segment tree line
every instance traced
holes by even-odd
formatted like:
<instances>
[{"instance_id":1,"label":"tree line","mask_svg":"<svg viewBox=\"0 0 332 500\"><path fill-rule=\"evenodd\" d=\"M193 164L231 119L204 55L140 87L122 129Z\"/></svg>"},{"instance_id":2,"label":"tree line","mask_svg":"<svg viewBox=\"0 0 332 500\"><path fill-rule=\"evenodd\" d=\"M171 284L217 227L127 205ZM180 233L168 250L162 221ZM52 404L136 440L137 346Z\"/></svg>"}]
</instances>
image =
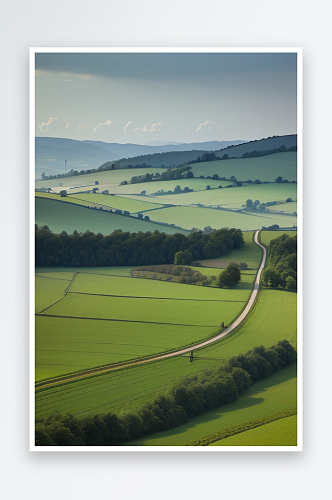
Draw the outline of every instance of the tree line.
<instances>
[{"instance_id":1,"label":"tree line","mask_svg":"<svg viewBox=\"0 0 332 500\"><path fill-rule=\"evenodd\" d=\"M296 351L286 339L269 348L262 346L256 347L246 353L232 357L225 366L207 370L185 378L172 385L164 395L160 395L139 409L122 412L117 415L113 413L99 414L78 418L68 413L64 415L57 412L46 418L36 422L35 435L35 446L118 446L130 440L154 433L168 430L183 424L192 418L221 405L233 402L242 394L246 392L252 383L263 379L287 365L294 363L297 357Z\"/></svg>"},{"instance_id":2,"label":"tree line","mask_svg":"<svg viewBox=\"0 0 332 500\"><path fill-rule=\"evenodd\" d=\"M296 290L297 286L297 235L292 237L288 235L284 234L270 242L268 267L262 272L262 284L267 287L274 288L280 287L289 290Z\"/></svg>"},{"instance_id":3,"label":"tree line","mask_svg":"<svg viewBox=\"0 0 332 500\"><path fill-rule=\"evenodd\" d=\"M245 152L242 156L242 158L246 158L259 157L277 153L282 152L286 152L297 151L297 146L292 146L288 149L287 150L286 146L283 145L278 148L267 150L258 150L260 151L254 150L255 151Z\"/></svg>"},{"instance_id":4,"label":"tree line","mask_svg":"<svg viewBox=\"0 0 332 500\"><path fill-rule=\"evenodd\" d=\"M200 231L196 231L187 236L179 233L169 235L158 231L133 233L117 230L108 235L97 234L87 231L83 234L75 231L70 236L64 231L60 234L53 234L47 226L39 227L35 225L35 265L40 266L57 267L55 266L70 267L79 266L84 267L107 266L135 266L165 264L173 264L177 252L188 250L193 260L208 259L222 256L233 249L238 249L244 247L244 239L241 230L224 228L217 230L213 230L210 235Z\"/></svg>"}]
</instances>

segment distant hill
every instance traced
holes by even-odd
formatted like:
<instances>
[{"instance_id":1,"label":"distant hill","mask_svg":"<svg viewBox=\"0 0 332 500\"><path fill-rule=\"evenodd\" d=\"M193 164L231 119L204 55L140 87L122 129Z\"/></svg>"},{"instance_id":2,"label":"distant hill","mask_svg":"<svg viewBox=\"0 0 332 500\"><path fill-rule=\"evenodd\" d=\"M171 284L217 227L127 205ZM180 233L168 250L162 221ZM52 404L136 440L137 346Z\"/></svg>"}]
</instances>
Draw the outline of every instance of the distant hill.
<instances>
[{"instance_id":1,"label":"distant hill","mask_svg":"<svg viewBox=\"0 0 332 500\"><path fill-rule=\"evenodd\" d=\"M215 151L216 156L222 157L225 153L229 155L229 158L236 158L241 157L244 153L254 151L254 150L261 151L259 150L265 151L275 149L280 147L283 145L288 149L293 146L297 146L297 134L289 135L271 137L259 140L248 142L244 144L227 147L217 151Z\"/></svg>"},{"instance_id":2,"label":"distant hill","mask_svg":"<svg viewBox=\"0 0 332 500\"><path fill-rule=\"evenodd\" d=\"M141 157L139 163L143 163L142 155L150 155L172 151L200 150L207 151L242 143L243 141L239 140L235 141L216 141L199 143L181 144L144 145L130 144L108 143L100 141L80 141L69 139L50 137L51 138L36 137L35 142L35 160L36 176L38 179L43 171L47 175L54 175L58 173L64 173L65 165L65 158L67 161L67 171L74 170L85 170L97 168L106 162L126 158ZM183 155L182 154L178 162L176 156L172 155L167 161L171 164L177 164L185 161L189 161L196 158L199 153L195 154ZM159 164L155 163L154 166L160 166L165 160L161 160ZM123 165L131 162L123 161Z\"/></svg>"}]
</instances>

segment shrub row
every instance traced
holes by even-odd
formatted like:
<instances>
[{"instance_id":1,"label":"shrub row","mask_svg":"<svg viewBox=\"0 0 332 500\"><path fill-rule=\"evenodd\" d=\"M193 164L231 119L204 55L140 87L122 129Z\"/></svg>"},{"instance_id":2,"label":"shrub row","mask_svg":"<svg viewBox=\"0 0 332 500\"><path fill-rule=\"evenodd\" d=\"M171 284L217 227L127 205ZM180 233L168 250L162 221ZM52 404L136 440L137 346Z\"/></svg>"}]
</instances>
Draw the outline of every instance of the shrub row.
<instances>
[{"instance_id":1,"label":"shrub row","mask_svg":"<svg viewBox=\"0 0 332 500\"><path fill-rule=\"evenodd\" d=\"M262 346L257 347L244 354L232 357L225 366L205 371L183 379L171 386L166 395L160 395L140 409L121 413L117 415L110 413L77 418L70 414L63 415L59 413L55 413L46 419L36 422L36 446L118 446L129 440L176 427L184 423L189 419L218 406L234 401L250 387L251 383L264 378L283 367L296 361L296 352L286 339L267 349Z\"/></svg>"}]
</instances>

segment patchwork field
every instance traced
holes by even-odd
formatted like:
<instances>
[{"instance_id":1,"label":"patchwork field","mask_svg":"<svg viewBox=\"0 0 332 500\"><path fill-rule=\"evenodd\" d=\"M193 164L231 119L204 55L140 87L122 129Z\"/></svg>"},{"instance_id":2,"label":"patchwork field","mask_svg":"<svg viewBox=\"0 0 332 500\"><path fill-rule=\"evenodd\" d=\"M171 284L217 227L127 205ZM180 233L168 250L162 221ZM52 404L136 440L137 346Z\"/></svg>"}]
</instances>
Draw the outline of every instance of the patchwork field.
<instances>
[{"instance_id":1,"label":"patchwork field","mask_svg":"<svg viewBox=\"0 0 332 500\"><path fill-rule=\"evenodd\" d=\"M225 227L234 227L243 230L251 230L260 229L264 226L267 227L276 223L281 227L291 227L297 224L297 218L281 214L259 212L255 213L239 213L215 209L184 206L179 206L160 209L149 213L150 219L156 221L170 224L175 222L183 228L189 230L195 227L201 230L210 225L213 229L219 229Z\"/></svg>"},{"instance_id":2,"label":"patchwork field","mask_svg":"<svg viewBox=\"0 0 332 500\"><path fill-rule=\"evenodd\" d=\"M296 304L295 300L296 294L288 292L269 290L263 290L259 297L257 305L248 321L233 335L207 347L195 351L194 362L190 364L188 357L183 356L147 364L141 366L137 365L84 380L37 392L36 407L37 415L42 416L61 408L64 413L68 411L77 415L90 414L107 411L117 412L123 410L140 406L147 401L166 390L168 385L185 376L225 363L229 357L246 351L260 344L268 347L285 338L291 341L292 345L296 346L296 331L295 318ZM275 310L273 321L269 321L265 309L269 311ZM45 320L54 318L37 318ZM173 284L182 288L183 285ZM192 285L193 289L199 288ZM296 397L293 401L295 406Z\"/></svg>"},{"instance_id":3,"label":"patchwork field","mask_svg":"<svg viewBox=\"0 0 332 500\"><path fill-rule=\"evenodd\" d=\"M187 231L170 227L158 225L150 222L112 213L89 209L70 203L64 203L43 198L36 198L36 206L35 223L41 226L46 225L55 233L60 233L65 230L69 235L75 230L82 232L89 230L95 233L101 233L105 235L112 233L115 229L122 229L123 231L136 232L140 231L145 232L158 230L167 234L173 234L177 232L184 234L189 234Z\"/></svg>"},{"instance_id":4,"label":"patchwork field","mask_svg":"<svg viewBox=\"0 0 332 500\"><path fill-rule=\"evenodd\" d=\"M101 365L108 364L162 352L196 342L211 335L219 328L220 322L230 323L242 310L251 291L255 273L248 271L243 272L241 282L233 289L223 289L144 279L130 277L130 267L119 268L40 268L36 269L36 312L44 311L41 316L36 316L36 380L47 378ZM221 271L211 268L194 268L209 276L216 275ZM253 256L255 251L248 242L248 255ZM243 257L243 251L239 250L239 256L233 251L233 257ZM260 254L259 247L255 246L257 261ZM247 240L251 242L252 234L246 234Z\"/></svg>"},{"instance_id":5,"label":"patchwork field","mask_svg":"<svg viewBox=\"0 0 332 500\"><path fill-rule=\"evenodd\" d=\"M178 194L166 195L155 197L143 198L149 200L164 204L183 205L195 205L200 204L210 206L220 206L226 208L232 208L241 209L245 204L247 199L258 200L262 203L274 201L286 201L287 198L297 199L297 185L290 183L280 184L273 182L274 183L263 184L245 185L237 187L217 189L212 189L212 183L210 191L205 189L201 191ZM210 184L210 180L204 179L205 184ZM139 186L145 186L149 183L144 183Z\"/></svg>"},{"instance_id":6,"label":"patchwork field","mask_svg":"<svg viewBox=\"0 0 332 500\"><path fill-rule=\"evenodd\" d=\"M283 153L277 153L261 157L251 158L236 158L227 160L204 162L193 164L191 169L195 177L200 175L209 176L217 174L221 177L225 176L227 179L234 175L237 180L242 181L252 180L254 182L257 178L263 182L266 181L272 182L279 176L290 181L296 181L297 177L297 152L285 152ZM233 153L230 149L229 156Z\"/></svg>"}]
</instances>

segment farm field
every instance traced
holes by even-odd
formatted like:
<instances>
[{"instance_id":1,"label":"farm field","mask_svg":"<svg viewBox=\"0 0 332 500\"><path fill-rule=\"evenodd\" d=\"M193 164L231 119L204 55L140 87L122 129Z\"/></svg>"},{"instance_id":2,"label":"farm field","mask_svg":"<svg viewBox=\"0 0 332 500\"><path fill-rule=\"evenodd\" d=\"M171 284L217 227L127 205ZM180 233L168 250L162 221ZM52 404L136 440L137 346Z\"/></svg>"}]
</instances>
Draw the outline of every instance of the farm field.
<instances>
[{"instance_id":1,"label":"farm field","mask_svg":"<svg viewBox=\"0 0 332 500\"><path fill-rule=\"evenodd\" d=\"M199 177L200 175L209 176L217 174L221 177L229 178L233 176L240 181L252 180L253 182L257 179L264 181L274 182L275 178L279 176L290 181L296 181L297 177L297 152L285 152L254 158L236 158L232 159L197 163L192 165L192 171L195 177ZM232 153L230 148L229 157Z\"/></svg>"},{"instance_id":2,"label":"farm field","mask_svg":"<svg viewBox=\"0 0 332 500\"><path fill-rule=\"evenodd\" d=\"M82 193L75 195L71 195L67 197L69 201L77 200L78 202L81 200L89 204L93 203L98 204L116 209L126 210L132 213L144 212L145 211L163 207L163 205L156 203L152 203L144 201L144 197L142 197L142 200L136 200L128 198L118 196L114 196L103 194L96 194L90 193L88 194Z\"/></svg>"},{"instance_id":3,"label":"farm field","mask_svg":"<svg viewBox=\"0 0 332 500\"><path fill-rule=\"evenodd\" d=\"M112 185L116 186L120 184L121 181L126 180L129 182L133 176L145 175L147 173L161 173L166 170L165 168L150 167L141 168L117 169L100 172L97 171L90 174L68 177L58 179L42 180L35 181L35 188L49 187L58 189L75 188L81 190L84 188L89 189L96 187L95 182L96 180L101 185ZM62 186L58 185L62 182Z\"/></svg>"},{"instance_id":4,"label":"farm field","mask_svg":"<svg viewBox=\"0 0 332 500\"><path fill-rule=\"evenodd\" d=\"M251 230L260 229L264 226L268 227L269 225L277 224L281 227L291 227L297 224L297 218L281 214L269 214L261 212L257 212L257 214L249 213L240 213L209 208L205 208L184 206L179 206L160 209L149 213L150 219L156 221L170 224L175 223L183 228L189 230L195 227L201 230L210 225L213 229L219 229L225 227L230 227L238 228L242 230Z\"/></svg>"},{"instance_id":5,"label":"farm field","mask_svg":"<svg viewBox=\"0 0 332 500\"><path fill-rule=\"evenodd\" d=\"M283 211L291 213L297 212L297 202L289 202L284 204L282 204L272 205L268 207L271 210Z\"/></svg>"},{"instance_id":6,"label":"farm field","mask_svg":"<svg viewBox=\"0 0 332 500\"><path fill-rule=\"evenodd\" d=\"M253 231L243 232L243 236L245 241L245 245L243 248L235 250L230 250L225 257L221 257L213 259L206 260L200 260L201 264L212 268L225 268L229 263L234 261L238 263L242 262L246 262L249 268L253 270L258 269L261 259L262 255L261 251L253 241ZM201 272L205 273L205 267Z\"/></svg>"},{"instance_id":7,"label":"farm field","mask_svg":"<svg viewBox=\"0 0 332 500\"><path fill-rule=\"evenodd\" d=\"M245 323L237 333L210 346L195 351L194 362L190 364L188 357L183 356L155 362L140 366L138 365L105 374L37 392L36 408L37 416L44 416L57 409L79 415L110 411L115 412L140 406L166 390L168 385L185 376L193 374L207 368L212 368L226 362L229 357L246 351L258 345L270 346L287 337L295 347L296 335L294 331L295 316L294 303L296 294L288 292L269 290L263 290L259 297L258 302L249 320L249 326ZM274 323L270 321L268 330L265 324L266 319L265 306L269 309L279 307L279 316ZM278 297L278 292L287 297L282 300Z\"/></svg>"},{"instance_id":8,"label":"farm field","mask_svg":"<svg viewBox=\"0 0 332 500\"><path fill-rule=\"evenodd\" d=\"M100 233L107 235L118 229L122 229L123 231L136 232L140 231L145 232L158 230L167 234L174 234L177 232L184 234L189 234L187 231L170 227L158 225L151 222L112 213L94 210L68 203L64 203L52 200L41 198L36 198L36 208L35 223L39 226L47 225L53 233L60 233L65 230L69 235L75 230L82 232L89 230L95 233Z\"/></svg>"},{"instance_id":9,"label":"farm field","mask_svg":"<svg viewBox=\"0 0 332 500\"><path fill-rule=\"evenodd\" d=\"M197 440L205 438L212 434L231 427L249 422L275 414L287 411L296 410L296 395L297 391L296 376L296 368L294 364L283 369L264 380L256 383L251 386L247 392L236 401L207 412L174 429L156 434L126 443L127 446L182 446L189 445Z\"/></svg>"},{"instance_id":10,"label":"farm field","mask_svg":"<svg viewBox=\"0 0 332 500\"><path fill-rule=\"evenodd\" d=\"M273 201L286 201L287 198L297 199L297 184L288 183L282 184L275 183L247 185L237 187L217 189L213 189L210 179L204 179L205 186L202 191L193 192L178 194L164 195L156 197L144 197L144 199L153 201L164 204L183 205L195 205L199 204L210 206L220 206L226 208L233 208L240 209L245 203L247 199L258 200L262 203ZM148 183L144 183L139 185L144 189ZM211 185L211 189L206 191L206 185Z\"/></svg>"},{"instance_id":11,"label":"farm field","mask_svg":"<svg viewBox=\"0 0 332 500\"><path fill-rule=\"evenodd\" d=\"M283 418L233 436L228 437L213 443L209 446L296 446L297 442L297 416L295 415L289 417Z\"/></svg>"},{"instance_id":12,"label":"farm field","mask_svg":"<svg viewBox=\"0 0 332 500\"><path fill-rule=\"evenodd\" d=\"M268 247L270 243L270 241L284 234L289 235L287 236L293 237L297 235L297 231L261 231L260 236L262 244Z\"/></svg>"},{"instance_id":13,"label":"farm field","mask_svg":"<svg viewBox=\"0 0 332 500\"><path fill-rule=\"evenodd\" d=\"M221 321L229 322L241 311L251 291L254 274L249 271L243 272L242 280L235 288L230 290L137 278L130 277L130 267L119 268L36 268L36 312L46 309L43 314L58 316L56 317L40 316L36 317L36 376L37 380L88 368L135 358L139 356L154 354L195 342L213 334L218 328ZM210 276L218 274L214 268L194 268ZM70 289L65 297L65 290L71 282ZM261 251L255 246L257 255ZM245 235L248 240L253 236ZM71 316L66 319L60 316ZM242 249L238 251L242 257ZM236 250L232 254L236 258Z\"/></svg>"}]
</instances>

